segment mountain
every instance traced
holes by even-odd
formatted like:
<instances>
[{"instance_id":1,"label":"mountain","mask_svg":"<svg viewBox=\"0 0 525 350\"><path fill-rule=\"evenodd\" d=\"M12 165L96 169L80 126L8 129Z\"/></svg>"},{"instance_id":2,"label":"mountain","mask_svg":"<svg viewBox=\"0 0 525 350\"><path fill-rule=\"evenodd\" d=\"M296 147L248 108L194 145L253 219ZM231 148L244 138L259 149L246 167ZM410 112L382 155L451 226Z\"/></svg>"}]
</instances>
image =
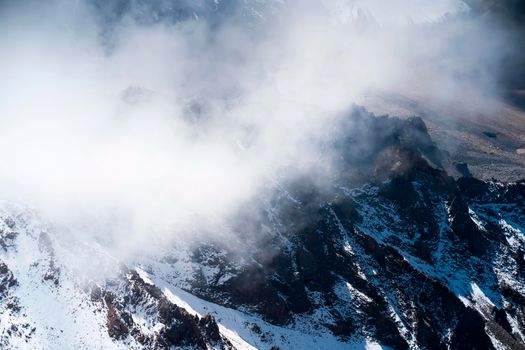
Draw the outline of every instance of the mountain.
<instances>
[{"instance_id":1,"label":"mountain","mask_svg":"<svg viewBox=\"0 0 525 350\"><path fill-rule=\"evenodd\" d=\"M320 162L298 176L279 173L261 185L258 192L222 223L206 228L211 231L162 241L159 237L144 239L141 251L126 255L111 247L111 236L83 235L46 218L42 212L20 203L0 201L0 349L465 349L525 349L525 198L524 159L522 74L517 70L523 57L519 55L502 73L505 88L514 89L513 98L497 118L469 114L455 118L452 104L437 110L406 97L380 92L387 111L403 109L408 115L394 117L379 115L357 106L326 120L308 155ZM108 57L118 45L119 28L132 22L139 28L160 22L175 26L182 21L205 21L211 42L225 18L249 32L274 15L294 15L280 10L285 6L308 6L308 16L327 11L334 22L366 22L386 29L413 23L436 23L454 14L472 13L477 18L495 18L521 30L521 16L509 19L515 8L523 8L517 1L446 1L438 2L411 0L387 2L351 0L297 2L274 0L128 0L72 2L54 1L65 7L65 29L73 35L76 30L95 15L95 29ZM141 108L141 102L162 93L138 84L127 87L120 96L127 106ZM8 0L0 2L0 11L16 5L29 12L54 11L47 3L27 7ZM188 114L196 113L192 126L199 127L200 102L192 99ZM237 100L237 93L227 89L227 109ZM204 76L214 89L221 78ZM26 104L26 98L15 101L13 111ZM461 105L473 103L466 92ZM70 74L65 65L56 76ZM29 77L16 84L31 86ZM81 158L73 150L67 159ZM247 134L257 134L248 123ZM49 103L61 105L63 97ZM191 136L206 138L205 133Z\"/></svg>"},{"instance_id":2,"label":"mountain","mask_svg":"<svg viewBox=\"0 0 525 350\"><path fill-rule=\"evenodd\" d=\"M132 259L118 260L96 242L82 241L47 222L32 210L10 203L2 203L0 226L0 345L7 349L162 349L177 348L200 349L300 349L309 348L332 349L365 348L420 349L524 349L525 337L525 180L511 183L488 182L469 177L453 178L441 167L446 156L433 142L422 119L415 117L404 119L376 116L358 107L335 124L329 146L339 154L340 170L321 187L314 176L269 184L266 191L237 213L228 239L210 238L189 245L178 242L148 250Z\"/></svg>"},{"instance_id":3,"label":"mountain","mask_svg":"<svg viewBox=\"0 0 525 350\"><path fill-rule=\"evenodd\" d=\"M465 1L455 0L448 0L436 2L430 1L408 0L401 0L385 3L384 1L372 0L338 0L324 3L334 17L342 21L367 21L374 22L382 26L397 25L406 25L418 23L426 23L437 22L442 20L449 16L461 14L469 12L470 8Z\"/></svg>"},{"instance_id":4,"label":"mountain","mask_svg":"<svg viewBox=\"0 0 525 350\"><path fill-rule=\"evenodd\" d=\"M119 22L127 18L131 18L142 24L148 24L159 22L175 23L190 18L197 20L202 19L210 22L214 25L233 15L237 15L249 23L264 22L266 18L281 12L287 5L296 6L302 4L298 2L281 0L201 0L196 1L182 0L120 0L112 1L88 0L93 10L107 23ZM402 25L440 21L446 17L468 12L471 8L465 1L457 0L447 0L438 2L415 0L397 0L390 3L374 0L335 0L331 1L315 0L302 5L317 7L319 11L328 12L335 19L341 21L368 21L383 25Z\"/></svg>"}]
</instances>

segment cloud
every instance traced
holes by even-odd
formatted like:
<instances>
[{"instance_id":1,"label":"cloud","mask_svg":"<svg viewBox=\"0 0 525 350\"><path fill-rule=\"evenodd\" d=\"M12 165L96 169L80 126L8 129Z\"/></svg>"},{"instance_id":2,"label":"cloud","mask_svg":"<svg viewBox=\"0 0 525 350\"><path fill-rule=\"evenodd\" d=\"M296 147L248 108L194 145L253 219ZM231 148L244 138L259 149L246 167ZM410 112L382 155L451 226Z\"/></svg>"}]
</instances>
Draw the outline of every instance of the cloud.
<instances>
[{"instance_id":1,"label":"cloud","mask_svg":"<svg viewBox=\"0 0 525 350\"><path fill-rule=\"evenodd\" d=\"M498 69L507 46L504 34L484 21L469 15L464 6L450 0L448 8L420 1L370 2L364 10L362 1L339 1L335 7L319 1L282 3L238 2L239 7L215 8L204 2L175 21L167 1L159 11L147 13L149 21L140 21L141 11L155 11L133 0L115 16L115 9L92 5L97 2L46 2L5 3L0 38L2 54L0 100L0 161L4 168L0 175L0 193L3 198L30 204L57 224L83 237L93 237L127 251L159 237L186 241L202 228L221 227L227 217L260 192L266 183L307 174L314 169L323 169L327 180L336 167L330 153L318 147L330 138L329 127L369 91L397 92L440 104L467 98L480 100L497 97Z\"/></svg>"}]
</instances>

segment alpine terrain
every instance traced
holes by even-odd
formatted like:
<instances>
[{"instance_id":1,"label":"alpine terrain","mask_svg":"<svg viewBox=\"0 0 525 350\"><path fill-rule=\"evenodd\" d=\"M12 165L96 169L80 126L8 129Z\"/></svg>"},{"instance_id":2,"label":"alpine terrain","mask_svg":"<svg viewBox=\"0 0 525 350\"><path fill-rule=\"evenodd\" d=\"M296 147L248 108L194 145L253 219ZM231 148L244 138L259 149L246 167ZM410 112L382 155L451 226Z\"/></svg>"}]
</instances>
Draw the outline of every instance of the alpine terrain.
<instances>
[{"instance_id":1,"label":"alpine terrain","mask_svg":"<svg viewBox=\"0 0 525 350\"><path fill-rule=\"evenodd\" d=\"M293 1L263 0L120 0L52 1L48 3L0 1L1 27L0 44L5 88L0 89L0 165L0 349L282 349L525 349L525 120L521 47L514 35L522 29L523 6L513 1L392 1L305 1L288 8ZM339 28L374 38L382 45L374 46L319 43L347 43ZM273 44L275 33L265 36L265 27L286 28L299 17L299 25L281 36L294 39ZM378 54L347 71L344 64L361 52ZM464 33L488 33L467 43L448 28ZM425 42L444 35L446 46L425 46ZM315 18L328 15L326 38ZM51 12L60 14L55 21L33 23ZM237 188L252 188L247 178L256 181L255 189L237 197ZM210 211L219 213L216 221L202 219ZM502 23L498 30L486 30L488 23ZM178 36L173 41L165 39L174 27ZM392 46L392 60L381 48ZM184 205L171 211L171 200ZM181 217L192 225L176 226ZM111 123L98 116L111 113ZM298 61L290 48L297 44ZM26 36L38 38L23 45Z\"/></svg>"}]
</instances>

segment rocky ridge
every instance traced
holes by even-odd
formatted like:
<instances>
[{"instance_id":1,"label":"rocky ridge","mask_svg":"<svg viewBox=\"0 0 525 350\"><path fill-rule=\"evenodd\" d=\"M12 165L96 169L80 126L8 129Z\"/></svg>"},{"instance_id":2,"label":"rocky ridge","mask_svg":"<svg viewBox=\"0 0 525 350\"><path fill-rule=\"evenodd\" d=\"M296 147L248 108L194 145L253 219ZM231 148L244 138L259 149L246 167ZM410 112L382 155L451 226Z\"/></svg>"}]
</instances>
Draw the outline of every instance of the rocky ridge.
<instances>
[{"instance_id":1,"label":"rocky ridge","mask_svg":"<svg viewBox=\"0 0 525 350\"><path fill-rule=\"evenodd\" d=\"M0 344L5 348L117 348L145 349L196 348L241 349L278 347L286 350L314 345L322 348L385 347L396 349L524 349L525 337L525 183L484 182L473 178L452 179L441 167L444 156L430 138L421 118L400 119L374 116L357 107L334 126L328 142L340 165L327 183L320 186L314 178L295 179L268 185L269 190L236 215L229 244L213 239L188 246L177 244L126 262L115 261L96 243L70 241L30 210L7 203L2 204L0 235ZM80 251L112 273L79 274L74 261Z\"/></svg>"}]
</instances>

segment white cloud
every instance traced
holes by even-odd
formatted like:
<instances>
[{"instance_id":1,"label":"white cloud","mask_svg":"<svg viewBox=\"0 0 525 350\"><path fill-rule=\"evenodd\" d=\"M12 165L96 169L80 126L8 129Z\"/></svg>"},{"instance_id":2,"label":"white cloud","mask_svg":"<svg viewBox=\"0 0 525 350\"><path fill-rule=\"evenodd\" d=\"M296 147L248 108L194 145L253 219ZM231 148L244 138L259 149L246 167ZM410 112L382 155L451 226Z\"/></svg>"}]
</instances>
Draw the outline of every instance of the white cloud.
<instances>
[{"instance_id":1,"label":"white cloud","mask_svg":"<svg viewBox=\"0 0 525 350\"><path fill-rule=\"evenodd\" d=\"M57 6L45 9L28 6L5 12L0 39L2 53L0 98L0 193L3 198L27 203L42 211L54 221L83 234L106 235L109 240L128 246L139 245L154 235L186 239L195 226L219 222L257 192L261 184L277 176L294 176L326 161L327 170L331 158L320 159L316 140L325 137L326 126L368 91L395 91L442 103L457 99L458 92L468 91L471 98L492 94L497 77L493 70L501 58L494 49L499 33L477 20L460 16L435 23L400 26L398 18L404 11L425 18L448 12L443 7L419 1L404 1L391 8L390 2L374 1L366 4L382 25L349 21L334 21L333 13L339 7L305 6L297 3L285 4L255 28L235 18L226 18L217 26L209 26L205 19L184 21L176 25L163 23L143 25L125 19L115 24L111 49L100 40L99 23L80 1L73 8L57 1Z\"/></svg>"}]
</instances>

